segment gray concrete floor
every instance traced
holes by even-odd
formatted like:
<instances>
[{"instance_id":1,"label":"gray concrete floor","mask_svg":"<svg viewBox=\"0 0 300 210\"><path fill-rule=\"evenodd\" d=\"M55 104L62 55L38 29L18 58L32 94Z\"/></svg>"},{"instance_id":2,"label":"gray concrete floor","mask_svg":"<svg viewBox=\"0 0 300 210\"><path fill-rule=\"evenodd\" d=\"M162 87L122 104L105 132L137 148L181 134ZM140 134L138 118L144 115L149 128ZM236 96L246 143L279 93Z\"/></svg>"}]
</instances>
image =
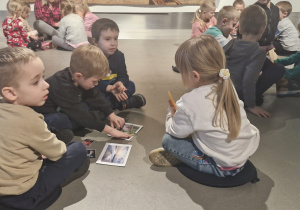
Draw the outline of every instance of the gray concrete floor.
<instances>
[{"instance_id":1,"label":"gray concrete floor","mask_svg":"<svg viewBox=\"0 0 300 210\"><path fill-rule=\"evenodd\" d=\"M265 93L263 108L272 113L272 118L260 118L248 113L249 120L261 131L261 142L258 150L250 159L256 167L261 181L255 184L250 183L236 188L222 189L204 186L193 182L184 177L176 168L161 168L152 166L148 158L148 154L151 150L161 146L161 140L165 130L164 123L168 105L168 89L172 92L174 98L177 99L187 91L182 85L180 75L172 71L171 67L174 63L174 54L180 43L190 38L192 13L171 13L169 14L99 14L99 16L113 19L119 24L120 32L119 49L125 54L128 71L131 80L135 81L137 93L141 93L147 98L147 105L140 109L134 109L117 113L125 118L127 122L144 125L144 127L133 140L128 142L112 139L106 135L95 131L79 134L74 139L78 141L87 138L96 139L90 148L96 150L96 159L91 159L91 165L87 174L64 188L61 197L47 210L54 210L67 209L71 210L126 209L170 209L241 210L279 210L286 209L293 210L300 209L300 184L298 176L300 172L300 138L300 111L299 98L277 98L274 86ZM112 142L132 145L132 149L125 167L119 167L95 164L106 142ZM69 65L70 52L53 49L45 51L36 52L44 62L47 77ZM6 40L0 32L0 47L6 47ZM299 14L293 14L295 25L299 20ZM1 20L6 16L3 10L0 14ZM33 16L29 21L32 25Z\"/></svg>"}]
</instances>

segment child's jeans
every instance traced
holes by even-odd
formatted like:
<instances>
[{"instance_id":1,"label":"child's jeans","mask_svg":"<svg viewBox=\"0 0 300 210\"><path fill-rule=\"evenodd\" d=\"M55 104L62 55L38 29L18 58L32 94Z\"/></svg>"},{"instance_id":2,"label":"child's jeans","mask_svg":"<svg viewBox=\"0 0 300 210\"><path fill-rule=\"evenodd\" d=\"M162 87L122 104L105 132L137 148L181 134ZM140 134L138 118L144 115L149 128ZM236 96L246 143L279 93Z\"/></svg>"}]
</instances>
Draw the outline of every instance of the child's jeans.
<instances>
[{"instance_id":1,"label":"child's jeans","mask_svg":"<svg viewBox=\"0 0 300 210\"><path fill-rule=\"evenodd\" d=\"M107 100L110 104L112 109L114 110L117 109L121 109L123 105L126 102L119 102L113 94L109 92L105 92L101 91L101 92L103 95ZM129 99L135 92L135 84L131 81L130 80L127 86L126 85L127 90L125 92L127 95ZM111 85L111 82L110 83Z\"/></svg>"},{"instance_id":2,"label":"child's jeans","mask_svg":"<svg viewBox=\"0 0 300 210\"><path fill-rule=\"evenodd\" d=\"M187 165L198 171L206 173L215 175L219 177L231 176L235 175L243 169L243 167L232 170L222 170L218 167L213 158L207 156L199 150L193 142L192 138L188 137L182 139L174 137L169 134L165 134L162 141L162 145L165 150L173 155Z\"/></svg>"},{"instance_id":3,"label":"child's jeans","mask_svg":"<svg viewBox=\"0 0 300 210\"><path fill-rule=\"evenodd\" d=\"M0 198L0 203L8 207L22 209L32 209L38 206L41 202L67 179L75 170L80 168L83 164L87 158L87 154L86 147L80 142L73 142L68 144L66 153L57 161L53 161L46 159L43 161L43 165L39 171L39 175L37 181L31 189L24 193L20 195L4 196Z\"/></svg>"}]
</instances>

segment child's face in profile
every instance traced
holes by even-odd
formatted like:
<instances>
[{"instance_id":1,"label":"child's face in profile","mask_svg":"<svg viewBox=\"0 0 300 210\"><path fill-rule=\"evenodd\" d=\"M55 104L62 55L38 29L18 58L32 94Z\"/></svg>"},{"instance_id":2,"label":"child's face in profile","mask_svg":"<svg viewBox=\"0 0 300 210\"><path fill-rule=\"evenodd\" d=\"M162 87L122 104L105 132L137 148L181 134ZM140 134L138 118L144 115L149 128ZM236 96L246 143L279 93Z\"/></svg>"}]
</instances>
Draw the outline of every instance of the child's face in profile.
<instances>
[{"instance_id":1,"label":"child's face in profile","mask_svg":"<svg viewBox=\"0 0 300 210\"><path fill-rule=\"evenodd\" d=\"M89 78L85 79L81 74L81 77L76 79L77 80L75 84L75 85L79 86L78 85L82 87L82 88L86 90L94 88L98 83L98 82L101 78L97 76L93 76Z\"/></svg>"},{"instance_id":2,"label":"child's face in profile","mask_svg":"<svg viewBox=\"0 0 300 210\"><path fill-rule=\"evenodd\" d=\"M30 14L30 10L28 11L23 11L21 15L22 18L27 19L28 18Z\"/></svg>"},{"instance_id":3,"label":"child's face in profile","mask_svg":"<svg viewBox=\"0 0 300 210\"><path fill-rule=\"evenodd\" d=\"M244 10L244 8L243 4L235 4L235 9L238 10L239 14L240 13Z\"/></svg>"},{"instance_id":4,"label":"child's face in profile","mask_svg":"<svg viewBox=\"0 0 300 210\"><path fill-rule=\"evenodd\" d=\"M287 17L287 12L282 12L280 8L279 7L280 20L285 19L283 18Z\"/></svg>"},{"instance_id":5,"label":"child's face in profile","mask_svg":"<svg viewBox=\"0 0 300 210\"><path fill-rule=\"evenodd\" d=\"M203 18L202 16L203 21L204 21L208 22L213 16L214 18L216 8L215 7L213 8L209 11L203 11Z\"/></svg>"},{"instance_id":6,"label":"child's face in profile","mask_svg":"<svg viewBox=\"0 0 300 210\"><path fill-rule=\"evenodd\" d=\"M113 54L114 54L118 47L118 40L119 32L115 30L107 29L109 30L103 31L101 32L98 43L95 43L95 45L99 47L102 50L106 57L108 57Z\"/></svg>"},{"instance_id":7,"label":"child's face in profile","mask_svg":"<svg viewBox=\"0 0 300 210\"><path fill-rule=\"evenodd\" d=\"M31 106L42 106L45 102L48 97L49 90L48 92L49 84L43 79L44 73L44 66L42 60L39 58L34 58L33 60L26 64L21 67L22 69L19 74L21 74L19 76L18 87L13 87L16 97L14 104L20 105Z\"/></svg>"},{"instance_id":8,"label":"child's face in profile","mask_svg":"<svg viewBox=\"0 0 300 210\"><path fill-rule=\"evenodd\" d=\"M222 31L223 35L227 38L229 35L231 31L233 31L234 28L237 23L237 19L233 20L228 20L227 18L227 20L224 25L223 24Z\"/></svg>"}]
</instances>

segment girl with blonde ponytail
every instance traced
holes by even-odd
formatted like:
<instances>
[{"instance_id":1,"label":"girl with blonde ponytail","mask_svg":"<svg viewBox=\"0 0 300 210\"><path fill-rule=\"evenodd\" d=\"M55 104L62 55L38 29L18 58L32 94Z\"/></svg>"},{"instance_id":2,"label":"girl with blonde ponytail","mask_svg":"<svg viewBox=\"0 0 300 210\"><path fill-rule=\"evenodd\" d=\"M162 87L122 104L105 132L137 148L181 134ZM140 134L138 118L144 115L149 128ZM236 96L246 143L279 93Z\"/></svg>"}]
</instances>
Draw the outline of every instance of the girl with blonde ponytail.
<instances>
[{"instance_id":1,"label":"girl with blonde ponytail","mask_svg":"<svg viewBox=\"0 0 300 210\"><path fill-rule=\"evenodd\" d=\"M176 65L182 75L183 85L191 89L191 91L185 94L176 102L177 110L172 107L169 108L169 112L166 121L166 133L162 143L163 147L152 151L149 156L152 163L158 166L171 166L182 162L199 171L215 175L220 177L233 176L240 172L248 158L255 152L258 147L260 138L258 129L250 123L243 107L243 102L239 100L236 93L230 78L230 73L228 69L225 69L226 61L223 50L219 43L211 35L201 35L200 37L188 40L183 43L176 52L175 59Z\"/></svg>"},{"instance_id":2,"label":"girl with blonde ponytail","mask_svg":"<svg viewBox=\"0 0 300 210\"><path fill-rule=\"evenodd\" d=\"M200 8L195 11L194 17L192 23L192 31L191 38L197 37L201 35L203 33L209 28L217 24L217 20L214 16L215 10L216 10L215 1L213 0L201 0L200 3Z\"/></svg>"}]
</instances>

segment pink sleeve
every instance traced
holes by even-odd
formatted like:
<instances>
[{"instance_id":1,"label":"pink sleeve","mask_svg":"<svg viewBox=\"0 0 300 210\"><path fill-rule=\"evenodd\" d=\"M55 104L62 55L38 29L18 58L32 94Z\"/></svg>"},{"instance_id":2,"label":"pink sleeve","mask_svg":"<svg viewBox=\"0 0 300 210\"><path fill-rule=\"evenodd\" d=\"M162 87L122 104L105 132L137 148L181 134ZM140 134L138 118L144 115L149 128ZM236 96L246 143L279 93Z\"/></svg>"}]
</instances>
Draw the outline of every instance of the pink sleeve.
<instances>
[{"instance_id":1,"label":"pink sleeve","mask_svg":"<svg viewBox=\"0 0 300 210\"><path fill-rule=\"evenodd\" d=\"M205 25L204 27L200 25L199 21L197 21L193 23L192 26L192 31L191 38L197 37L201 35L201 34L205 32Z\"/></svg>"}]
</instances>

